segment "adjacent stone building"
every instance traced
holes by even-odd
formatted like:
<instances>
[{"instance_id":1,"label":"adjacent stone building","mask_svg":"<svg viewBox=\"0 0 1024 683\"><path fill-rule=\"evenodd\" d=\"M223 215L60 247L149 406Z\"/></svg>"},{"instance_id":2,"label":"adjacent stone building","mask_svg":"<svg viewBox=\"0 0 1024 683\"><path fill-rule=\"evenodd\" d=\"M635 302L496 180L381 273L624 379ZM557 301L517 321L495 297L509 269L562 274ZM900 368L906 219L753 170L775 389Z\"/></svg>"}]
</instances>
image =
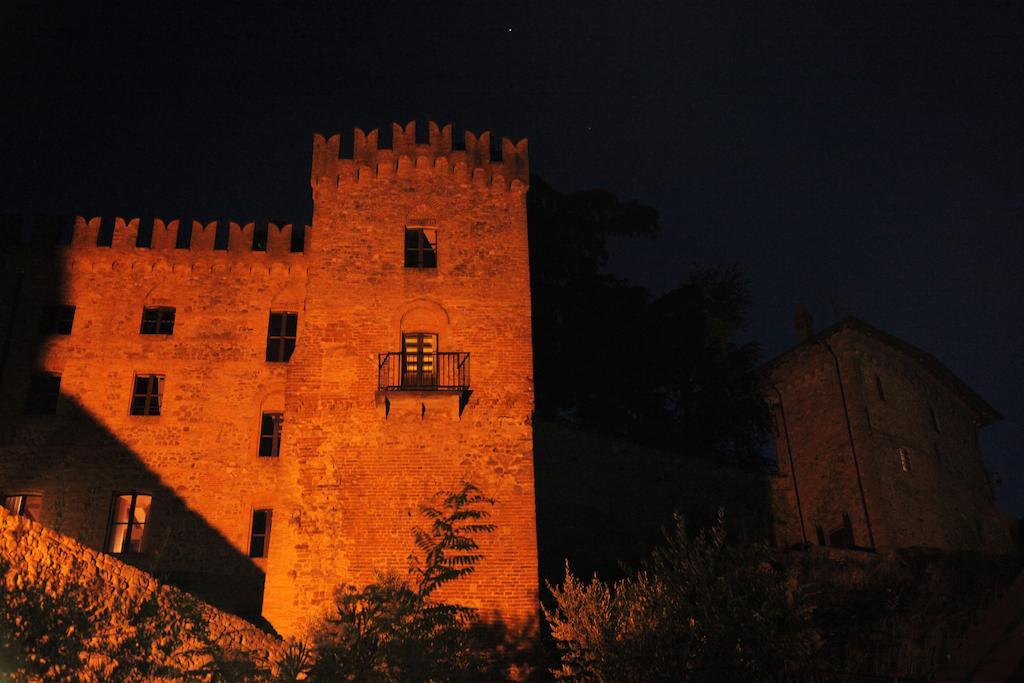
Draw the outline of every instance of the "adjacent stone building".
<instances>
[{"instance_id":1,"label":"adjacent stone building","mask_svg":"<svg viewBox=\"0 0 1024 683\"><path fill-rule=\"evenodd\" d=\"M993 408L929 354L852 317L814 334L810 317L801 306L796 321L801 342L765 367L764 393L772 412L778 467L772 490L776 541L782 545L806 543L877 550L916 546L953 550L975 549L993 553L1012 552L1010 519L997 509L979 445L979 430L1001 418Z\"/></svg>"},{"instance_id":2,"label":"adjacent stone building","mask_svg":"<svg viewBox=\"0 0 1024 683\"><path fill-rule=\"evenodd\" d=\"M314 137L312 172L313 225L130 218L8 222L0 304L0 486L6 507L194 591L216 605L252 617L260 614L282 633L295 633L325 608L338 582L367 583L383 570L406 571L421 505L434 493L472 482L494 499L495 533L481 540L486 560L448 594L517 629L536 625L538 595L531 418L533 407L530 300L525 198L528 184L527 143L502 140L500 160L492 160L490 136L466 133L461 150L453 145L451 127L431 124L423 141L412 124L392 127L391 148L379 148L377 132L355 131L350 157L340 158L340 137Z\"/></svg>"}]
</instances>

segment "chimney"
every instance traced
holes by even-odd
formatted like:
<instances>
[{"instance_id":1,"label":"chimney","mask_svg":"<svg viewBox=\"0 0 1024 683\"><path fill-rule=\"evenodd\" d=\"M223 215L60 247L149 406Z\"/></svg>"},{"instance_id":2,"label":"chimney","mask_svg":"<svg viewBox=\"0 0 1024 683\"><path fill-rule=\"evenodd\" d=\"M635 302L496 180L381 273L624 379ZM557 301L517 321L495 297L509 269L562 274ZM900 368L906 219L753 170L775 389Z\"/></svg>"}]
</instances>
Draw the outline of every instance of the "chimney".
<instances>
[{"instance_id":1,"label":"chimney","mask_svg":"<svg viewBox=\"0 0 1024 683\"><path fill-rule=\"evenodd\" d=\"M806 342L813 334L813 318L804 305L801 304L797 306L794 317L794 324L797 334L799 342Z\"/></svg>"}]
</instances>

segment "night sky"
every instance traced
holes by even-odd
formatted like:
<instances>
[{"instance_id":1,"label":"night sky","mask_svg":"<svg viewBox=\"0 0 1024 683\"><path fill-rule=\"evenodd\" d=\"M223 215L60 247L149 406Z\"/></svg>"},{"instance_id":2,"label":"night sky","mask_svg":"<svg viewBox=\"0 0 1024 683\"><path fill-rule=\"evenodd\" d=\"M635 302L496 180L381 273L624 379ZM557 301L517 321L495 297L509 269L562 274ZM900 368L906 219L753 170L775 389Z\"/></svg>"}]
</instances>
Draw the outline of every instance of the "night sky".
<instances>
[{"instance_id":1,"label":"night sky","mask_svg":"<svg viewBox=\"0 0 1024 683\"><path fill-rule=\"evenodd\" d=\"M531 169L563 191L601 187L660 209L664 234L656 241L614 244L613 270L660 293L676 284L694 264L737 264L750 276L754 297L747 334L772 357L793 343L792 316L796 303L806 303L820 327L853 314L934 354L1006 417L983 434L987 465L1003 482L996 492L1005 510L1024 516L1024 359L1024 150L1024 10L1020 3L833 3L730 5L719 3L420 3L407 7L377 1L368 8L342 2L307 10L245 2L196 10L139 8L140 3L100 11L6 2L0 5L0 162L0 211L307 220L311 211L308 179L311 134L389 127L392 121L451 122L455 128L530 140Z\"/></svg>"}]
</instances>

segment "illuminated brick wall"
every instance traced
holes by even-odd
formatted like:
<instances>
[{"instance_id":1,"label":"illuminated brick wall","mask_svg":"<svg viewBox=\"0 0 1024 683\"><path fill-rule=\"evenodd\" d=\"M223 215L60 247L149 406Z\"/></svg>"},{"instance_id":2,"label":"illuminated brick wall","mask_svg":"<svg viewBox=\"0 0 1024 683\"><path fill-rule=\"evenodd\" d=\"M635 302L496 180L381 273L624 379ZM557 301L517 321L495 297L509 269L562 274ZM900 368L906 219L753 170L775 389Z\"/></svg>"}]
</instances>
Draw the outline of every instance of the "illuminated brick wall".
<instances>
[{"instance_id":1,"label":"illuminated brick wall","mask_svg":"<svg viewBox=\"0 0 1024 683\"><path fill-rule=\"evenodd\" d=\"M138 231L150 223L135 219L76 219L72 244L55 247L57 228L43 223L32 233L35 244L4 250L0 303L0 348L4 349L0 422L0 492L42 494L41 522L98 550L105 544L113 493L134 491L153 496L142 553L124 558L192 590L219 606L253 617L261 610L265 617L282 632L294 632L325 605L338 581L364 583L381 570L405 571L418 507L433 492L471 481L497 500L493 518L499 529L483 543L487 557L478 573L448 593L516 626L536 622L537 582L531 432L532 366L525 196L528 177L525 142L503 144L502 161L491 161L489 136L466 136L466 149L452 151L450 127L430 126L430 144L417 144L413 127L395 127L392 149L377 149L376 134L356 134L353 159L338 159L338 138L315 138L313 163L314 217L301 252L293 252L292 226L272 224L255 252L253 234L263 223L194 224L187 249L178 239L179 221L156 221L150 246L138 247ZM436 333L438 350L470 353L470 392L378 392L378 354L400 351L402 331ZM287 364L265 361L268 321L272 310L297 313L296 351ZM56 415L25 416L23 406L38 368L62 375ZM405 268L404 239L407 224L436 231L436 269ZM164 377L160 416L130 415L134 376L153 373ZM71 335L39 335L45 305L62 303L76 306ZM284 413L280 456L258 457L262 412ZM268 558L249 559L252 511L273 509ZM146 306L175 307L173 335L139 334Z\"/></svg>"}]
</instances>

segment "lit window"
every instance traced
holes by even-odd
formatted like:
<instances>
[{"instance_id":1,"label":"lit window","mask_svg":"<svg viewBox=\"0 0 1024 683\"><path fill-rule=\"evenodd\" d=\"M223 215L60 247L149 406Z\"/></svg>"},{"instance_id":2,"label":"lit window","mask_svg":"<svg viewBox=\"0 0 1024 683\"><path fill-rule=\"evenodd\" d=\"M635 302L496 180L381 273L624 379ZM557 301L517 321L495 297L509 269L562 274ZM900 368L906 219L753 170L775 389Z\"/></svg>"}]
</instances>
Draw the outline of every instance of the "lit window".
<instances>
[{"instance_id":1,"label":"lit window","mask_svg":"<svg viewBox=\"0 0 1024 683\"><path fill-rule=\"evenodd\" d=\"M403 333L402 364L403 368L402 379L402 385L406 387L436 387L437 383L436 366L437 344L437 335L430 333Z\"/></svg>"},{"instance_id":2,"label":"lit window","mask_svg":"<svg viewBox=\"0 0 1024 683\"><path fill-rule=\"evenodd\" d=\"M437 264L437 232L435 228L407 227L405 233L405 268L436 268Z\"/></svg>"},{"instance_id":3,"label":"lit window","mask_svg":"<svg viewBox=\"0 0 1024 683\"><path fill-rule=\"evenodd\" d=\"M14 494L4 496L4 508L12 514L23 516L30 520L39 522L42 496L38 494Z\"/></svg>"},{"instance_id":4,"label":"lit window","mask_svg":"<svg viewBox=\"0 0 1024 683\"><path fill-rule=\"evenodd\" d=\"M269 321L266 354L266 362L289 362L296 345L297 321L297 313L289 312L271 312Z\"/></svg>"},{"instance_id":5,"label":"lit window","mask_svg":"<svg viewBox=\"0 0 1024 683\"><path fill-rule=\"evenodd\" d=\"M175 318L175 308L171 307L144 307L140 333L146 335L169 335L173 334L173 330Z\"/></svg>"},{"instance_id":6,"label":"lit window","mask_svg":"<svg viewBox=\"0 0 1024 683\"><path fill-rule=\"evenodd\" d=\"M259 449L259 456L264 457L279 457L281 441L281 436L283 421L283 414L279 413L263 413L262 416Z\"/></svg>"},{"instance_id":7,"label":"lit window","mask_svg":"<svg viewBox=\"0 0 1024 683\"><path fill-rule=\"evenodd\" d=\"M106 547L107 552L117 554L142 552L144 534L148 520L151 504L151 495L128 493L114 495L111 511Z\"/></svg>"},{"instance_id":8,"label":"lit window","mask_svg":"<svg viewBox=\"0 0 1024 683\"><path fill-rule=\"evenodd\" d=\"M130 415L153 416L159 416L161 412L161 406L164 378L159 375L136 375L134 381L133 392L130 411Z\"/></svg>"},{"instance_id":9,"label":"lit window","mask_svg":"<svg viewBox=\"0 0 1024 683\"><path fill-rule=\"evenodd\" d=\"M903 472L909 472L911 467L909 451L901 446L896 449L899 460L900 467Z\"/></svg>"},{"instance_id":10,"label":"lit window","mask_svg":"<svg viewBox=\"0 0 1024 683\"><path fill-rule=\"evenodd\" d=\"M29 387L25 405L25 414L38 415L55 414L60 391L61 375L53 373L38 373L32 377Z\"/></svg>"},{"instance_id":11,"label":"lit window","mask_svg":"<svg viewBox=\"0 0 1024 683\"><path fill-rule=\"evenodd\" d=\"M43 315L40 321L40 333L46 335L71 335L76 308L74 305L57 305L48 307L43 311Z\"/></svg>"},{"instance_id":12,"label":"lit window","mask_svg":"<svg viewBox=\"0 0 1024 683\"><path fill-rule=\"evenodd\" d=\"M269 549L269 538L271 529L272 515L272 510L269 509L253 510L249 552L249 557L254 558L267 558Z\"/></svg>"}]
</instances>

